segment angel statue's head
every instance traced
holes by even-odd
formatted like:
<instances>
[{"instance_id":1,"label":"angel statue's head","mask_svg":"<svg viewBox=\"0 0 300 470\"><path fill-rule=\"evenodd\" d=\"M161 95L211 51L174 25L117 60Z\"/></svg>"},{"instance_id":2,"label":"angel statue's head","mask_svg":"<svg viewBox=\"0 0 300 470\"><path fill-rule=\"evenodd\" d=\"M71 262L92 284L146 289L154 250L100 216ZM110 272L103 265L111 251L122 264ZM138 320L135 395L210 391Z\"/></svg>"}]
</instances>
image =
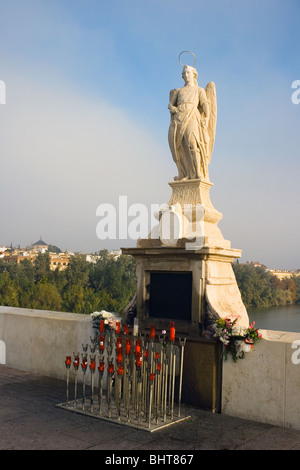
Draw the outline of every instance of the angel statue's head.
<instances>
[{"instance_id":1,"label":"angel statue's head","mask_svg":"<svg viewBox=\"0 0 300 470\"><path fill-rule=\"evenodd\" d=\"M193 82L194 85L198 85L197 80L198 73L196 69L195 68L191 66L186 65L183 67L182 76L186 84L192 82Z\"/></svg>"}]
</instances>

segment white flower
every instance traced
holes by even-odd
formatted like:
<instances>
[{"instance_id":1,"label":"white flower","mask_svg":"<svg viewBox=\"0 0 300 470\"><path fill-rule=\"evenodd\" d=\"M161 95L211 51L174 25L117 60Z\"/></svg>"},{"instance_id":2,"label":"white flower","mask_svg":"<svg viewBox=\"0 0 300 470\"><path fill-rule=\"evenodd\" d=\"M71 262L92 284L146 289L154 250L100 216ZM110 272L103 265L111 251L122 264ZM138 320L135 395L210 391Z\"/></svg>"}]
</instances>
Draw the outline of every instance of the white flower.
<instances>
[{"instance_id":1,"label":"white flower","mask_svg":"<svg viewBox=\"0 0 300 470\"><path fill-rule=\"evenodd\" d=\"M101 315L100 312L94 311L96 312L91 313L90 315L93 317L97 317Z\"/></svg>"},{"instance_id":2,"label":"white flower","mask_svg":"<svg viewBox=\"0 0 300 470\"><path fill-rule=\"evenodd\" d=\"M104 310L100 311L102 312L98 312L96 311L91 314L92 317L100 317L108 322L108 321L110 318L114 318L116 316L112 313L108 312Z\"/></svg>"},{"instance_id":3,"label":"white flower","mask_svg":"<svg viewBox=\"0 0 300 470\"><path fill-rule=\"evenodd\" d=\"M222 337L220 337L220 341L224 343L225 345L229 344L229 340Z\"/></svg>"}]
</instances>

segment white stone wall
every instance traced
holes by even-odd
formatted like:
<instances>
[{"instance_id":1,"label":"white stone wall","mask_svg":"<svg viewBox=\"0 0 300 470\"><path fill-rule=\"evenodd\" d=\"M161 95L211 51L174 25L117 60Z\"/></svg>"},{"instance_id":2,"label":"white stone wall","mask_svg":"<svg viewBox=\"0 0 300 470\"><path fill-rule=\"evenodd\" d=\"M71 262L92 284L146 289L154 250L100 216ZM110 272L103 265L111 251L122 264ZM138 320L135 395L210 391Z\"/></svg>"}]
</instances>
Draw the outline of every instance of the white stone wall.
<instances>
[{"instance_id":1,"label":"white stone wall","mask_svg":"<svg viewBox=\"0 0 300 470\"><path fill-rule=\"evenodd\" d=\"M285 427L291 427L295 429L300 429L300 333L265 330L260 330L264 336L243 359L239 359L236 363L228 355L228 359L223 361L222 400L222 412L225 414Z\"/></svg>"},{"instance_id":2,"label":"white stone wall","mask_svg":"<svg viewBox=\"0 0 300 470\"><path fill-rule=\"evenodd\" d=\"M0 307L0 363L5 364L10 367L22 370L62 379L66 377L65 357L70 354L73 360L73 352L82 352L82 344L90 344L90 336L94 336L91 316L87 315L68 313L26 309L7 307Z\"/></svg>"},{"instance_id":3,"label":"white stone wall","mask_svg":"<svg viewBox=\"0 0 300 470\"><path fill-rule=\"evenodd\" d=\"M264 336L244 358L235 363L230 357L223 361L222 396L222 413L242 418L296 429L300 429L300 334L296 333L265 330L261 330ZM61 379L66 378L65 357L82 351L82 344L90 343L90 338L93 334L91 315L86 315L15 308L9 307L0 307L0 364L5 364L10 367Z\"/></svg>"}]
</instances>

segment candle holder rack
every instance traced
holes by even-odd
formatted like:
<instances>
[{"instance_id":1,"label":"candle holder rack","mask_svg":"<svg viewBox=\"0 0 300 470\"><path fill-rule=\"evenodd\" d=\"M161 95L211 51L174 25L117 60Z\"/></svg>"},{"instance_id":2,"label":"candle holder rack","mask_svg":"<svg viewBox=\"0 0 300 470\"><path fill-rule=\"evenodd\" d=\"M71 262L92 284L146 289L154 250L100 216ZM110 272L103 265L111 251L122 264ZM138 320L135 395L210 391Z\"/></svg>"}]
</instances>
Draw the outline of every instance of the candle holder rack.
<instances>
[{"instance_id":1,"label":"candle holder rack","mask_svg":"<svg viewBox=\"0 0 300 470\"><path fill-rule=\"evenodd\" d=\"M96 418L152 432L191 418L182 413L181 401L184 353L186 338L175 338L175 322L170 323L170 335L156 335L155 326L151 326L150 333L139 333L136 322L133 330L127 325L121 328L119 323L115 328L104 329L101 323L98 338L91 338L91 343L82 345L82 352L73 353L73 363L70 355L65 357L66 371L66 401L57 405L57 407ZM78 372L81 367L83 376L82 384L78 384ZM71 367L75 379L70 378Z\"/></svg>"}]
</instances>

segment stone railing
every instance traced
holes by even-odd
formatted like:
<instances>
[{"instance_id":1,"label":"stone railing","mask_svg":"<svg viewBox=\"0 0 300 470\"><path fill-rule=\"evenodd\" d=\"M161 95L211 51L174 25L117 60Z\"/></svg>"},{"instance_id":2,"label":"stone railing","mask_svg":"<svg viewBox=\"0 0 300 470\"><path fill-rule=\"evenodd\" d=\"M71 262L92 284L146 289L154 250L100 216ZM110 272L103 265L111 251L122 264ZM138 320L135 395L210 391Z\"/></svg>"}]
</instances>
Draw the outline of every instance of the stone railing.
<instances>
[{"instance_id":1,"label":"stone railing","mask_svg":"<svg viewBox=\"0 0 300 470\"><path fill-rule=\"evenodd\" d=\"M225 414L280 426L300 429L300 333L265 330L261 330L263 337L243 359L239 359L236 363L229 357L223 361L222 396L222 412Z\"/></svg>"},{"instance_id":2,"label":"stone railing","mask_svg":"<svg viewBox=\"0 0 300 470\"><path fill-rule=\"evenodd\" d=\"M82 351L82 344L90 344L90 336L94 336L91 316L87 315L69 313L27 309L8 307L0 307L0 363L5 364L10 367L57 378L65 378L66 374L66 369L64 361L67 355Z\"/></svg>"},{"instance_id":3,"label":"stone railing","mask_svg":"<svg viewBox=\"0 0 300 470\"><path fill-rule=\"evenodd\" d=\"M300 430L300 334L296 333L262 330L263 337L243 359L239 359L235 364L230 357L223 361L222 382L222 413L242 418ZM91 316L86 315L5 307L0 307L0 364L5 364L10 367L65 380L66 370L64 362L66 355L82 351L82 344L90 343L90 337L94 335Z\"/></svg>"}]
</instances>

